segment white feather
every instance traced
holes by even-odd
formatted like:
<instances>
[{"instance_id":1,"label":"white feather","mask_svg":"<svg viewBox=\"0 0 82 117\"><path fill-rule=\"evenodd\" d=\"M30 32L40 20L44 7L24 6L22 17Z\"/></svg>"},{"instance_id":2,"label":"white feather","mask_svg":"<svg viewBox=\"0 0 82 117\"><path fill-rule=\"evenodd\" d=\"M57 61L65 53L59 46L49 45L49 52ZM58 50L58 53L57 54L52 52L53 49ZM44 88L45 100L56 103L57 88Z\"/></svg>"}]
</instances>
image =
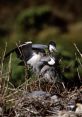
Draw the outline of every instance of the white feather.
<instances>
[{"instance_id":1,"label":"white feather","mask_svg":"<svg viewBox=\"0 0 82 117\"><path fill-rule=\"evenodd\" d=\"M55 60L54 59L50 57L51 60L47 63L50 65L54 65L55 64Z\"/></svg>"},{"instance_id":2,"label":"white feather","mask_svg":"<svg viewBox=\"0 0 82 117\"><path fill-rule=\"evenodd\" d=\"M29 42L25 42L25 43L19 46L20 47L30 44L32 44L32 42L30 40Z\"/></svg>"},{"instance_id":3,"label":"white feather","mask_svg":"<svg viewBox=\"0 0 82 117\"><path fill-rule=\"evenodd\" d=\"M28 42L24 42L27 44L31 44L33 42L30 41Z\"/></svg>"},{"instance_id":4,"label":"white feather","mask_svg":"<svg viewBox=\"0 0 82 117\"><path fill-rule=\"evenodd\" d=\"M52 50L56 51L56 47L52 45L49 45L49 51L52 52L54 51Z\"/></svg>"},{"instance_id":5,"label":"white feather","mask_svg":"<svg viewBox=\"0 0 82 117\"><path fill-rule=\"evenodd\" d=\"M41 57L41 55L39 54L33 53L33 56L27 61L27 64L31 65L32 66L33 66L38 62L40 61Z\"/></svg>"}]
</instances>

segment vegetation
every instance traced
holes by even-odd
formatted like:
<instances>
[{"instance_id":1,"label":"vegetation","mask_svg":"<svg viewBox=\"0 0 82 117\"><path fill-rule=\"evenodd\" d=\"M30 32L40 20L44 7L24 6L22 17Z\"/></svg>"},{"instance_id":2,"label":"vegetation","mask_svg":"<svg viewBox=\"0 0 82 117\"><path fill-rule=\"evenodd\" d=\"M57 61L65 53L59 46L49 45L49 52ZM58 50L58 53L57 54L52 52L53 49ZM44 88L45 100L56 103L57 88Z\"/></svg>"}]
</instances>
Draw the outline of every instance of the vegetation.
<instances>
[{"instance_id":1,"label":"vegetation","mask_svg":"<svg viewBox=\"0 0 82 117\"><path fill-rule=\"evenodd\" d=\"M65 108L66 110L66 106L69 101L67 101L72 99L72 97L74 98L77 103L78 100L78 102L82 101L82 88L81 90L82 82L82 56L81 51L82 47L81 42L82 44L82 1L80 0L53 0L49 1L43 0L34 0L36 1L28 0L23 0L25 1L19 0L1 0L0 3L0 62L1 60L0 69L0 116L13 117L18 117L18 113L20 117L24 116L25 117L25 111L28 115L32 117L36 116L37 117L41 115L42 116L53 115L51 114L50 113L50 109L53 108L52 104L48 101L50 100L45 101L45 99L41 100L41 102L38 98L36 102L36 98L29 100L27 104L26 97L30 98L25 94L37 90L42 90L49 93L51 95L56 91L55 93L61 97L62 103L65 101L65 105L63 104L64 110ZM66 88L64 89L59 86L58 85L54 86L49 84L47 85L43 84L39 86L38 78L32 73L31 69L29 70L22 66L19 66L18 64L20 60L16 57L15 53L8 58L4 60L5 53L6 53L10 50L15 47L17 43L20 43L31 40L34 43L43 43L47 44L50 40L52 40L56 41L57 45L58 53L61 59L60 64L61 70L63 74L69 81L70 82ZM38 110L36 111L32 111L29 109L27 107L31 107L32 105L32 109ZM43 106L42 102L46 103ZM41 105L41 107L39 108L39 106L37 105ZM7 42L6 47L5 46L5 42L6 44ZM63 89L63 91L59 90ZM28 114L29 111L30 114ZM20 114L23 113L23 115ZM28 78L29 75L29 80ZM79 99L77 98L80 97Z\"/></svg>"},{"instance_id":2,"label":"vegetation","mask_svg":"<svg viewBox=\"0 0 82 117\"><path fill-rule=\"evenodd\" d=\"M81 91L82 80L81 79L82 73L81 69L82 69L81 63L82 59L82 56L76 44L74 44L76 50L76 54L73 56L69 53L64 50L63 53L59 53L60 57L61 55L61 59L60 66L61 64L61 69L63 73L68 80L69 81L67 86L64 88L62 85L58 84L41 84L40 85L39 80L30 70L26 73L26 69L24 73L24 68L18 66L19 60L15 60L15 54L13 58L11 54L8 62L6 67L5 67L5 63L3 63L4 59L4 56L3 56L1 64L0 79L0 106L0 115L3 116L10 116L14 117L19 115L20 117L24 116L25 117L28 115L31 117L37 116L41 116L41 117L49 115L54 115L54 111L55 111L56 117L60 117L59 116L62 117L62 110L64 109L66 110L63 114L67 114L71 116L72 113L75 116L77 116L81 117L82 115L81 113L77 113L74 111L73 113L68 112L70 111L65 109L67 108L69 101L73 100L74 102L75 100L75 104L80 103L82 94ZM55 92L55 96L57 95L59 101L60 99L62 100L55 103L53 103L51 99L51 95L54 95ZM50 96L48 97L39 97L37 96L42 94L37 94L42 92L37 92L38 91L45 91L41 93L49 93L45 95ZM31 74L30 75L29 80L26 76L27 73ZM33 91L37 91L35 92L37 93L33 93ZM22 68L23 72L21 70ZM54 108L54 110L51 109ZM5 56L5 51L4 54ZM6 68L7 66L7 69L4 68ZM79 99L78 97L79 95ZM58 106L57 104L58 102Z\"/></svg>"}]
</instances>

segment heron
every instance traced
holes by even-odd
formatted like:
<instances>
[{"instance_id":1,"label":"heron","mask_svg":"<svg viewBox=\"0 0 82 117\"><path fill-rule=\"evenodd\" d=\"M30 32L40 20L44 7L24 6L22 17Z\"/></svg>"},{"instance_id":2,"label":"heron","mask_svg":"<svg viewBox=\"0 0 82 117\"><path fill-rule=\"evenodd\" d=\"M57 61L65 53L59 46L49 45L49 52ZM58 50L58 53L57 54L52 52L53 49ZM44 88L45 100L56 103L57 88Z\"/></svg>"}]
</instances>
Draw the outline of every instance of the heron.
<instances>
[{"instance_id":1,"label":"heron","mask_svg":"<svg viewBox=\"0 0 82 117\"><path fill-rule=\"evenodd\" d=\"M53 82L54 80L54 78L56 75L55 59L55 56L52 55L53 52L57 52L56 45L57 44L53 41L50 41L48 45L40 44L34 44L30 41L26 42L25 43L20 45L17 47L13 49L9 52L7 53L5 57L9 56L12 52L16 52L17 56L20 60L22 60L19 64L21 65L22 64L27 66L30 65L34 73L38 75L38 76L42 76L44 80L45 79L47 80L45 81ZM47 54L45 49L47 49L49 53L50 54Z\"/></svg>"},{"instance_id":2,"label":"heron","mask_svg":"<svg viewBox=\"0 0 82 117\"><path fill-rule=\"evenodd\" d=\"M38 62L38 60L39 62L41 58L46 55L46 53L45 49L48 49L49 52L56 51L56 45L54 41L50 41L48 45L40 44L32 44L32 42L30 41L26 42L25 43L20 45L17 47L13 49L5 55L5 58L11 54L11 53L16 52L17 57L23 61L19 64L23 63L28 64L30 64L32 66Z\"/></svg>"}]
</instances>

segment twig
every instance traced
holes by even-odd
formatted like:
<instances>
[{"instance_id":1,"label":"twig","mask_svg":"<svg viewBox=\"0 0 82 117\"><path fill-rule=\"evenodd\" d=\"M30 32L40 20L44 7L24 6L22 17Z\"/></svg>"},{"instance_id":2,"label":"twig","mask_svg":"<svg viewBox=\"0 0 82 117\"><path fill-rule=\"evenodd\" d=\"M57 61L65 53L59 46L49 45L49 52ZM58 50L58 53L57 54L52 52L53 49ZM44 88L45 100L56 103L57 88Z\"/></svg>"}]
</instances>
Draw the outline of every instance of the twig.
<instances>
[{"instance_id":1,"label":"twig","mask_svg":"<svg viewBox=\"0 0 82 117\"><path fill-rule=\"evenodd\" d=\"M81 77L78 69L77 67L77 72L79 80L81 81Z\"/></svg>"},{"instance_id":2,"label":"twig","mask_svg":"<svg viewBox=\"0 0 82 117\"><path fill-rule=\"evenodd\" d=\"M9 70L8 68L9 73L7 79L6 87L5 88L3 96L3 98L6 93L8 88L9 79L10 79L11 67L11 56L10 54L9 65Z\"/></svg>"},{"instance_id":3,"label":"twig","mask_svg":"<svg viewBox=\"0 0 82 117\"><path fill-rule=\"evenodd\" d=\"M0 75L2 75L3 71L3 64L5 56L7 46L7 42L5 45L5 49L3 55L1 62L1 74Z\"/></svg>"},{"instance_id":4,"label":"twig","mask_svg":"<svg viewBox=\"0 0 82 117\"><path fill-rule=\"evenodd\" d=\"M27 111L32 113L36 115L37 114L39 114L39 112L35 112L35 111L28 109L30 108L24 108L23 106L23 109L27 110Z\"/></svg>"},{"instance_id":5,"label":"twig","mask_svg":"<svg viewBox=\"0 0 82 117\"><path fill-rule=\"evenodd\" d=\"M77 51L80 55L82 58L82 55L76 44L74 42L74 45Z\"/></svg>"}]
</instances>

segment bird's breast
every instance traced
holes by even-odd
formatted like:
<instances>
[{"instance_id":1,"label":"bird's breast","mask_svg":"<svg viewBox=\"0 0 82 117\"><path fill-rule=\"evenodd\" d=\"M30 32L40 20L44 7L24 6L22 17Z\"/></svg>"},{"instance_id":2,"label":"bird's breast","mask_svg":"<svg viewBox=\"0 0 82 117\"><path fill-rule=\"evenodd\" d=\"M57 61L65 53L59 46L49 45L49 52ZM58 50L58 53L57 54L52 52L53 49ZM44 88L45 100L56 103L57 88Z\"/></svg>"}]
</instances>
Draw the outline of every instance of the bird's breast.
<instances>
[{"instance_id":1,"label":"bird's breast","mask_svg":"<svg viewBox=\"0 0 82 117\"><path fill-rule=\"evenodd\" d=\"M27 62L27 64L32 65L30 66L34 66L38 61L39 63L39 61L41 58L41 56L37 54L34 54Z\"/></svg>"}]
</instances>

